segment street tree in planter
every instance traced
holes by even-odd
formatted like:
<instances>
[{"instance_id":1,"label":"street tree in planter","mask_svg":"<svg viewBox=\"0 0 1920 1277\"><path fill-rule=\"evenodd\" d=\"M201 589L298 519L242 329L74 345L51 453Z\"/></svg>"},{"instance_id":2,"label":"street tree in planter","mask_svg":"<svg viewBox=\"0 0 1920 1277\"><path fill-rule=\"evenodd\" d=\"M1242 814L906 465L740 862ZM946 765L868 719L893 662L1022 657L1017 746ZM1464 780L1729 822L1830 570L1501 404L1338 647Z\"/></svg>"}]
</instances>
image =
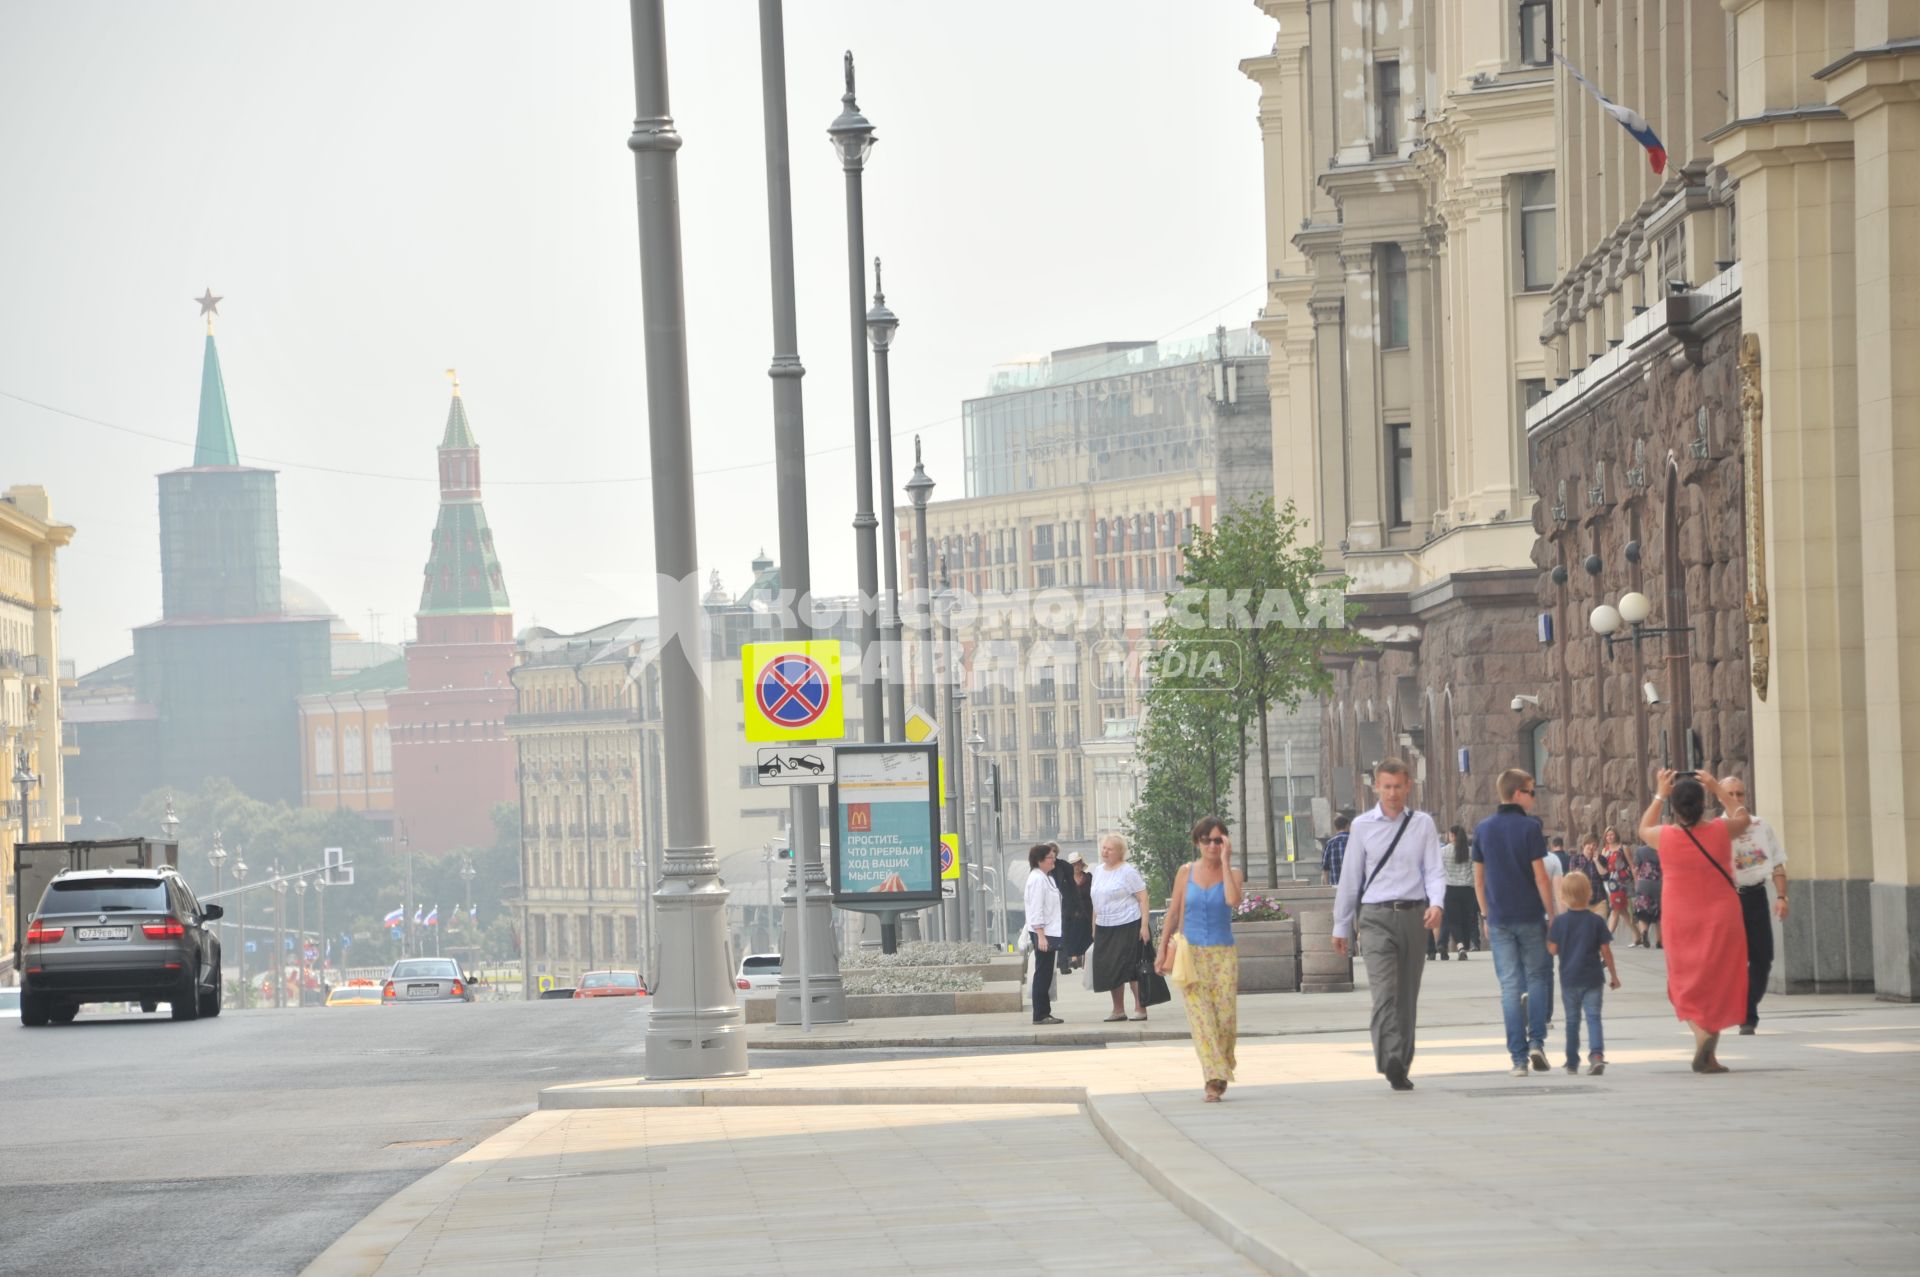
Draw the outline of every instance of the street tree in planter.
<instances>
[{"instance_id":1,"label":"street tree in planter","mask_svg":"<svg viewBox=\"0 0 1920 1277\"><path fill-rule=\"evenodd\" d=\"M1125 826L1135 861L1148 881L1151 899L1165 899L1178 866L1193 857L1189 835L1193 822L1203 815L1224 812L1237 750L1242 749L1245 736L1234 700L1223 691L1180 686L1179 682L1155 680L1144 698L1143 717L1137 735L1137 760L1144 773L1138 801L1126 817Z\"/></svg>"},{"instance_id":2,"label":"street tree in planter","mask_svg":"<svg viewBox=\"0 0 1920 1277\"><path fill-rule=\"evenodd\" d=\"M1210 529L1196 531L1186 551L1181 591L1170 597L1169 620L1177 622L1188 642L1226 643L1238 656L1238 670L1228 671L1233 698L1250 703L1258 729L1259 770L1263 794L1273 794L1269 719L1275 705L1294 711L1305 697L1329 694L1333 685L1321 659L1324 653L1353 650L1359 638L1346 624L1345 592L1349 579L1328 573L1319 546L1306 536L1307 524L1291 500L1277 512L1271 499L1232 508ZM1270 881L1277 881L1278 856L1270 819L1263 834Z\"/></svg>"}]
</instances>

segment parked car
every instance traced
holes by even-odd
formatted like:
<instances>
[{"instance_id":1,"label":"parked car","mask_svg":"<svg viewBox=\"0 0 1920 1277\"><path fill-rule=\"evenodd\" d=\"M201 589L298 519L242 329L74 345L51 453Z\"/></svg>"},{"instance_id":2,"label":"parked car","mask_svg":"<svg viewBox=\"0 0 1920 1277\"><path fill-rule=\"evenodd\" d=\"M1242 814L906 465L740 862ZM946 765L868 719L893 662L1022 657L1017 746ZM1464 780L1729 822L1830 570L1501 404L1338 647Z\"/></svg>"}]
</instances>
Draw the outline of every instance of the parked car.
<instances>
[{"instance_id":1,"label":"parked car","mask_svg":"<svg viewBox=\"0 0 1920 1277\"><path fill-rule=\"evenodd\" d=\"M544 990L539 993L539 1000L571 1000L577 990L572 986L558 986Z\"/></svg>"},{"instance_id":2,"label":"parked car","mask_svg":"<svg viewBox=\"0 0 1920 1277\"><path fill-rule=\"evenodd\" d=\"M572 995L575 999L610 997L646 997L649 992L637 971L592 971L584 974Z\"/></svg>"},{"instance_id":3,"label":"parked car","mask_svg":"<svg viewBox=\"0 0 1920 1277\"><path fill-rule=\"evenodd\" d=\"M209 924L224 915L220 905L201 905L180 875L171 868L62 871L50 881L29 924L22 953L21 1020L28 1027L71 1023L84 1003L169 1003L175 1021L217 1016L221 1009L221 958L219 942Z\"/></svg>"},{"instance_id":4,"label":"parked car","mask_svg":"<svg viewBox=\"0 0 1920 1277\"><path fill-rule=\"evenodd\" d=\"M473 1002L474 994L454 958L406 958L395 963L382 987L381 1000L383 1005L425 1002Z\"/></svg>"},{"instance_id":5,"label":"parked car","mask_svg":"<svg viewBox=\"0 0 1920 1277\"><path fill-rule=\"evenodd\" d=\"M802 770L814 775L823 775L826 769L824 761L815 755L799 755L788 758L787 763L792 770Z\"/></svg>"},{"instance_id":6,"label":"parked car","mask_svg":"<svg viewBox=\"0 0 1920 1277\"><path fill-rule=\"evenodd\" d=\"M736 988L751 995L770 995L777 991L782 961L780 954L751 954L743 957L735 980Z\"/></svg>"}]
</instances>

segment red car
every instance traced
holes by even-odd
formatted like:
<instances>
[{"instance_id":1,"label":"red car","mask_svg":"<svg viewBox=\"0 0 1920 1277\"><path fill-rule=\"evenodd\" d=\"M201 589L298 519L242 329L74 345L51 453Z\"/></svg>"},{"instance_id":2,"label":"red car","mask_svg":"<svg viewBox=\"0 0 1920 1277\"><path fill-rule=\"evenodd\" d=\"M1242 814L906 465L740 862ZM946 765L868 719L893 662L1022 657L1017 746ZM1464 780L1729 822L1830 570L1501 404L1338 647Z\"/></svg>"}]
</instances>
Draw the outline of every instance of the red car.
<instances>
[{"instance_id":1,"label":"red car","mask_svg":"<svg viewBox=\"0 0 1920 1277\"><path fill-rule=\"evenodd\" d=\"M598 971L585 973L571 996L575 999L614 997L646 997L649 992L637 972L629 971Z\"/></svg>"}]
</instances>

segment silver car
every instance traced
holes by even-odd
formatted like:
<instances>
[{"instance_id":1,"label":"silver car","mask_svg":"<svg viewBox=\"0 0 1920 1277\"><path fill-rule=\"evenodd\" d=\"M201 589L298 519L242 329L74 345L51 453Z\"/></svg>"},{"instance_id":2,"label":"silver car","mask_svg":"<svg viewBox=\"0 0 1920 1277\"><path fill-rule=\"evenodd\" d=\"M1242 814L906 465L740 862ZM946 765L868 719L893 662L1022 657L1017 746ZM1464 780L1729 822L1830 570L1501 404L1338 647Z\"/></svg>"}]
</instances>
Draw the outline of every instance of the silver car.
<instances>
[{"instance_id":1,"label":"silver car","mask_svg":"<svg viewBox=\"0 0 1920 1277\"><path fill-rule=\"evenodd\" d=\"M208 924L223 916L220 905L201 905L177 872L164 868L66 871L52 879L28 925L22 956L21 1020L28 1027L71 1023L82 1004L104 1002L170 1003L175 1021L217 1016L221 1008L221 958L219 941Z\"/></svg>"},{"instance_id":2,"label":"silver car","mask_svg":"<svg viewBox=\"0 0 1920 1277\"><path fill-rule=\"evenodd\" d=\"M457 962L450 958L414 958L400 960L392 967L382 989L382 1004L426 1002L473 1002L474 996L471 985L463 975Z\"/></svg>"}]
</instances>

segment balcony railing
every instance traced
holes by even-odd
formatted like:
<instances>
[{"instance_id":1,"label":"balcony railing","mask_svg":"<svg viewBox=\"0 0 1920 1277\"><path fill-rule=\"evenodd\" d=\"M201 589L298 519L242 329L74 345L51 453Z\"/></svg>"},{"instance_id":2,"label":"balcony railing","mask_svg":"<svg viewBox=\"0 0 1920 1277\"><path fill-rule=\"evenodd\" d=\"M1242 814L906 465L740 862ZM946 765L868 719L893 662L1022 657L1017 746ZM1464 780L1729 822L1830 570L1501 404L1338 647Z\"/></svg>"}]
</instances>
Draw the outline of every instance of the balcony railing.
<instances>
[{"instance_id":1,"label":"balcony railing","mask_svg":"<svg viewBox=\"0 0 1920 1277\"><path fill-rule=\"evenodd\" d=\"M1052 732L1033 732L1031 739L1031 748L1038 750L1043 749L1053 749L1057 748L1056 738Z\"/></svg>"},{"instance_id":2,"label":"balcony railing","mask_svg":"<svg viewBox=\"0 0 1920 1277\"><path fill-rule=\"evenodd\" d=\"M1059 786L1057 780L1043 779L1033 781L1032 797L1050 799L1059 797Z\"/></svg>"}]
</instances>

